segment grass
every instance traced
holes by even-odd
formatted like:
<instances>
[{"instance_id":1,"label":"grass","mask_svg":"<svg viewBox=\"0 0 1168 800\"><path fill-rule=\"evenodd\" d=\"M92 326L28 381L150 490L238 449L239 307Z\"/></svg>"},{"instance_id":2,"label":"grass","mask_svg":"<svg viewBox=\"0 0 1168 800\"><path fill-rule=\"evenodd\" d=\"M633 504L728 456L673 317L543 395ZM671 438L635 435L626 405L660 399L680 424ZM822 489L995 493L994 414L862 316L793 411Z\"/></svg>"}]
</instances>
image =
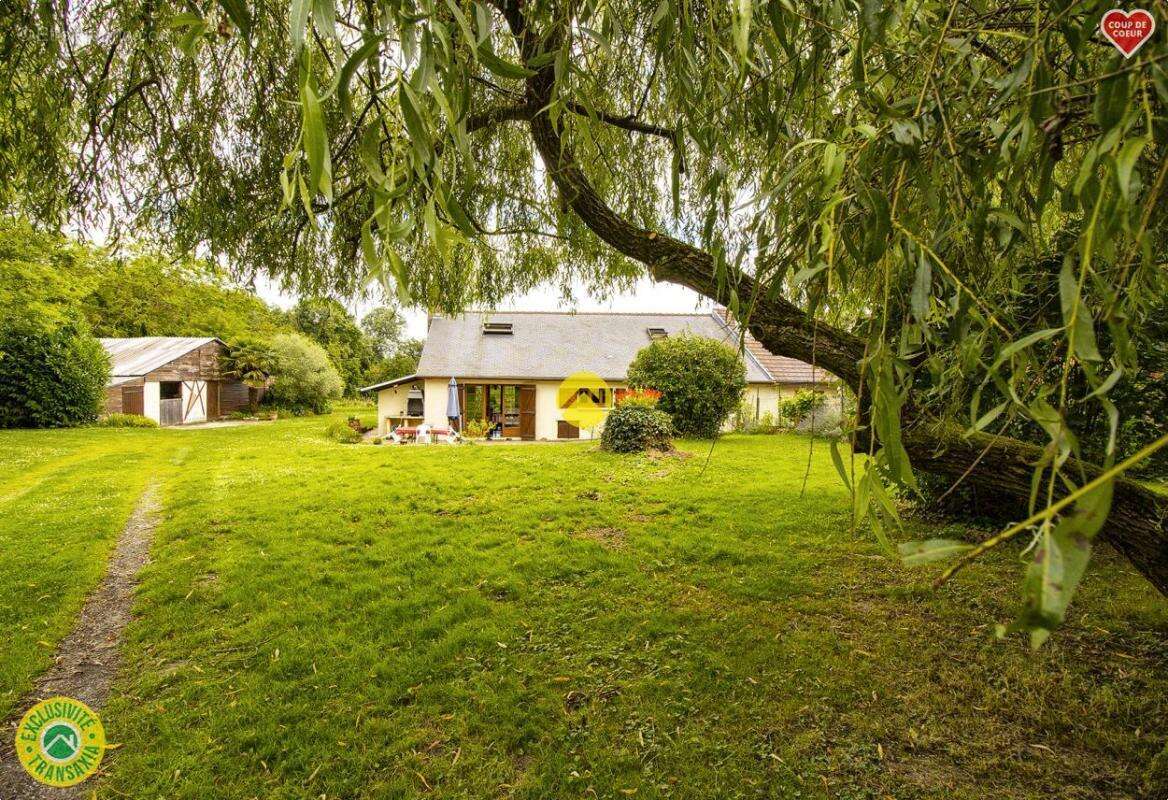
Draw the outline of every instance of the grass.
<instances>
[{"instance_id":1,"label":"grass","mask_svg":"<svg viewBox=\"0 0 1168 800\"><path fill-rule=\"evenodd\" d=\"M808 440L794 437L729 437L718 444L707 467L705 444L683 445L693 457L655 459L599 453L588 444L409 448L341 445L326 439L321 418L202 431L92 431L0 435L0 481L24 481L25 527L6 527L0 575L22 575L9 554L31 549L49 527L77 542L100 528L103 543L124 519L149 468L123 488L125 475L102 467L120 447L162 463L164 513L125 644L127 663L103 716L114 743L97 797L238 798L548 797L1039 798L1129 797L1166 735L1168 605L1110 552L1096 557L1066 625L1041 652L1031 653L1022 640L995 641L990 629L1016 611L1018 552L995 554L937 592L926 587L932 572L906 571L848 528L848 500L823 449L815 452L806 495L800 494ZM55 620L43 640L53 644L102 561L98 547L58 608L46 612L20 601L12 613L33 627ZM5 688L19 693L48 655L34 643L17 647L40 656L4 661ZM117 499L99 525L89 510L72 510L57 481L73 474L73 491ZM22 529L33 538L9 551ZM918 522L913 535L938 531Z\"/></svg>"},{"instance_id":2,"label":"grass","mask_svg":"<svg viewBox=\"0 0 1168 800\"><path fill-rule=\"evenodd\" d=\"M155 438L135 431L78 430L38 432L5 432L0 439L0 630L4 631L3 653L0 659L0 719L8 716L31 686L32 679L50 665L54 647L71 628L85 597L99 582L115 540L135 504L149 474L158 471L163 451L154 448Z\"/></svg>"}]
</instances>

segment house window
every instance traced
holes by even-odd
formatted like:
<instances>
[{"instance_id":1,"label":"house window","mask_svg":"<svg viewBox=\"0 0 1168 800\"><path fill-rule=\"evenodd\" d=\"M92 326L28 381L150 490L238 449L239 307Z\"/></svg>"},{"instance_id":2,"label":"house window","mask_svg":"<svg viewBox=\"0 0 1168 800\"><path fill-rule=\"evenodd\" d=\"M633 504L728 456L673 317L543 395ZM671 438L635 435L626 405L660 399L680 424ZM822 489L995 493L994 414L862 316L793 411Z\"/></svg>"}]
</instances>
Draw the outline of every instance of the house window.
<instances>
[{"instance_id":1,"label":"house window","mask_svg":"<svg viewBox=\"0 0 1168 800\"><path fill-rule=\"evenodd\" d=\"M506 428L517 428L519 424L519 387L514 385L506 385L502 387L503 405L503 423Z\"/></svg>"},{"instance_id":2,"label":"house window","mask_svg":"<svg viewBox=\"0 0 1168 800\"><path fill-rule=\"evenodd\" d=\"M180 399L182 395L181 390L182 386L181 382L175 381L164 381L159 384L160 400L176 399Z\"/></svg>"},{"instance_id":3,"label":"house window","mask_svg":"<svg viewBox=\"0 0 1168 800\"><path fill-rule=\"evenodd\" d=\"M664 327L648 327L647 330L648 337L652 340L658 340L667 338L668 333Z\"/></svg>"},{"instance_id":4,"label":"house window","mask_svg":"<svg viewBox=\"0 0 1168 800\"><path fill-rule=\"evenodd\" d=\"M485 419L485 408L486 386L479 384L470 384L465 386L465 397L463 413L467 420L481 420Z\"/></svg>"},{"instance_id":5,"label":"house window","mask_svg":"<svg viewBox=\"0 0 1168 800\"><path fill-rule=\"evenodd\" d=\"M508 335L513 334L513 324L508 322L486 322L483 326L483 335Z\"/></svg>"}]
</instances>

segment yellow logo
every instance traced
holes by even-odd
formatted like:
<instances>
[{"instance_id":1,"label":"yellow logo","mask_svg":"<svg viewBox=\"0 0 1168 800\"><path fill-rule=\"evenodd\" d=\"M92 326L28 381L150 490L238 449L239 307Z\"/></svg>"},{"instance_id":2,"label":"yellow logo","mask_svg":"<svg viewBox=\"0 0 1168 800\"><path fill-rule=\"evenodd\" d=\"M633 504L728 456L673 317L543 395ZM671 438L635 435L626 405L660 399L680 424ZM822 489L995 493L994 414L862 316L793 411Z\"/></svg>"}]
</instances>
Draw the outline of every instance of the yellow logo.
<instances>
[{"instance_id":1,"label":"yellow logo","mask_svg":"<svg viewBox=\"0 0 1168 800\"><path fill-rule=\"evenodd\" d=\"M65 697L54 697L37 704L26 713L17 728L16 747L19 760L27 772L37 781L55 787L67 787L80 783L95 773L104 754L106 744L104 728L96 713L80 701Z\"/></svg>"},{"instance_id":2,"label":"yellow logo","mask_svg":"<svg viewBox=\"0 0 1168 800\"><path fill-rule=\"evenodd\" d=\"M594 428L603 421L609 409L608 405L611 399L611 390L601 377L592 372L582 371L570 375L560 384L557 395L559 407L565 420L578 428L587 429Z\"/></svg>"}]
</instances>

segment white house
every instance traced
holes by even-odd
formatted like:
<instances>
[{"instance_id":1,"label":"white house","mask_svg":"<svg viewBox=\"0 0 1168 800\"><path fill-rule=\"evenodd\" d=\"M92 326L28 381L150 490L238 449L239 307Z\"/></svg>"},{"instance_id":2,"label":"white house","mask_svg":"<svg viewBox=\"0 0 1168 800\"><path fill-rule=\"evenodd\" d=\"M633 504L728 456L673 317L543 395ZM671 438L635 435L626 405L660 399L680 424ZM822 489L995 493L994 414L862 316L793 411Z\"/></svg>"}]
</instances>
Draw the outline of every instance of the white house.
<instances>
[{"instance_id":1,"label":"white house","mask_svg":"<svg viewBox=\"0 0 1168 800\"><path fill-rule=\"evenodd\" d=\"M626 386L627 370L637 352L657 338L687 333L723 341L737 349L740 335L720 310L714 313L645 314L639 313L474 312L454 317L432 317L416 373L366 387L362 391L377 393L379 431L383 434L396 425L425 423L446 427L450 379L457 381L461 415L459 425L478 419L501 425L504 437L543 440L590 438L599 431L579 430L565 420L557 398L561 381L574 374L587 371L602 377L611 390L604 399L610 406L617 392ZM829 375L802 362L771 354L747 333L745 359L748 388L744 399L756 415L777 414L779 398L804 388L835 382Z\"/></svg>"}]
</instances>

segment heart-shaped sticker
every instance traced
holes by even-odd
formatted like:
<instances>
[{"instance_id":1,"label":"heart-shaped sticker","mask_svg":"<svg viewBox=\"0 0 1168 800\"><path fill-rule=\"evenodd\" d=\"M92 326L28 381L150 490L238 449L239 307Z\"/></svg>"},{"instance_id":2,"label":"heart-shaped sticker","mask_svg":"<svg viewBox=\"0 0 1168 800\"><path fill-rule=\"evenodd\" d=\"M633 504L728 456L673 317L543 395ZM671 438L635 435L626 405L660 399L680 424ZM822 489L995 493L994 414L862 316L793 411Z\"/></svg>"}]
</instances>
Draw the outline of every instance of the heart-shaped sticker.
<instances>
[{"instance_id":1,"label":"heart-shaped sticker","mask_svg":"<svg viewBox=\"0 0 1168 800\"><path fill-rule=\"evenodd\" d=\"M1146 10L1138 9L1128 12L1121 9L1114 9L1107 12L1100 21L1100 30L1104 37L1109 41L1127 58L1131 57L1142 45L1150 39L1156 27L1154 17Z\"/></svg>"}]
</instances>

